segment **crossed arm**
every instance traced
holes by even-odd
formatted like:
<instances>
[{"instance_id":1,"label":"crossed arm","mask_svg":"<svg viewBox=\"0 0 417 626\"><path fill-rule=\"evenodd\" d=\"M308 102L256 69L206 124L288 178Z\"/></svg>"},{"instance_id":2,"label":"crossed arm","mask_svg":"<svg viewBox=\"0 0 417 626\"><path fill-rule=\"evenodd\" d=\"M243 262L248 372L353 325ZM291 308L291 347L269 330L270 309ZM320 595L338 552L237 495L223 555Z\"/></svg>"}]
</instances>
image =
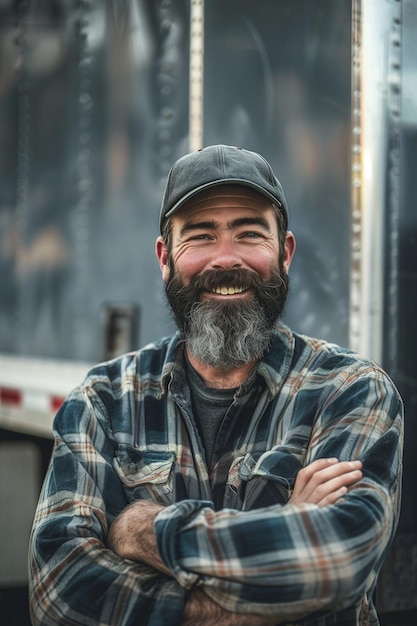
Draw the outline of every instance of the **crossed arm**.
<instances>
[{"instance_id":1,"label":"crossed arm","mask_svg":"<svg viewBox=\"0 0 417 626\"><path fill-rule=\"evenodd\" d=\"M140 500L129 505L114 521L110 528L108 536L108 547L122 558L143 563L164 574L171 575L170 571L161 558L157 546L154 530L154 519L164 507L149 501ZM322 507L330 506L346 493L350 486L362 478L361 461L341 462L334 458L326 459L322 458L315 461L301 470L298 475L290 501L293 505L309 503ZM196 623L206 626L221 624L225 626L239 626L244 624L250 626L268 626L280 623L279 617L251 616L234 613L225 610L212 600L201 589L194 589L185 606L183 626L191 626Z\"/></svg>"}]
</instances>

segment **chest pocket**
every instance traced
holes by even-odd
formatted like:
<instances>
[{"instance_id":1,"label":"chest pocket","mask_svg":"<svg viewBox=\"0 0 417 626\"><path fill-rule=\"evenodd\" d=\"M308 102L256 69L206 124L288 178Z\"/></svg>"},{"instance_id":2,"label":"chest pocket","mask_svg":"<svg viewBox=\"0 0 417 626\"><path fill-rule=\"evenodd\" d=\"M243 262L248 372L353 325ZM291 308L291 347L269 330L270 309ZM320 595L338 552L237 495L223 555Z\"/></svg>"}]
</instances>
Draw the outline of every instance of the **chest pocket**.
<instances>
[{"instance_id":1,"label":"chest pocket","mask_svg":"<svg viewBox=\"0 0 417 626\"><path fill-rule=\"evenodd\" d=\"M250 510L274 504L286 504L290 498L295 482L298 471L303 467L307 449L289 446L281 445L256 457L248 454L235 460L230 469L225 494L225 506L245 510Z\"/></svg>"},{"instance_id":2,"label":"chest pocket","mask_svg":"<svg viewBox=\"0 0 417 626\"><path fill-rule=\"evenodd\" d=\"M176 457L173 452L165 451L141 451L133 447L123 444L119 444L113 463L115 471L123 485L129 502L140 499L149 499L162 504L171 504L174 500L176 468Z\"/></svg>"}]
</instances>

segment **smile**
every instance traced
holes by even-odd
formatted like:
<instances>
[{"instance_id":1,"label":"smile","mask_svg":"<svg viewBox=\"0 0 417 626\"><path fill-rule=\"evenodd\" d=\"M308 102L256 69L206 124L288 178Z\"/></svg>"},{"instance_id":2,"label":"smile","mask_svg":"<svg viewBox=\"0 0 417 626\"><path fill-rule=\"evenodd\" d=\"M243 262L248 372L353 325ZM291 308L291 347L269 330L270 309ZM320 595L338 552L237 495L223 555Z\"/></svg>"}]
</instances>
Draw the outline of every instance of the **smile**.
<instances>
[{"instance_id":1,"label":"smile","mask_svg":"<svg viewBox=\"0 0 417 626\"><path fill-rule=\"evenodd\" d=\"M213 293L220 295L233 295L241 293L247 290L243 287L227 287L221 286L223 287L218 287L212 290L212 294Z\"/></svg>"}]
</instances>

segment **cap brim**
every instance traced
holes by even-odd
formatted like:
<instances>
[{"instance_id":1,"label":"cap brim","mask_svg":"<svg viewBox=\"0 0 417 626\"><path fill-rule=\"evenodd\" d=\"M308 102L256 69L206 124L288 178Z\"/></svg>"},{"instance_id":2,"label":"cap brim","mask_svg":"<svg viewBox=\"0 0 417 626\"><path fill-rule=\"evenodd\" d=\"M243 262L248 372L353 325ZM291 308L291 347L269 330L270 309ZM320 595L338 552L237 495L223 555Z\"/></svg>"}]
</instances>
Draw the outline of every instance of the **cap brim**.
<instances>
[{"instance_id":1,"label":"cap brim","mask_svg":"<svg viewBox=\"0 0 417 626\"><path fill-rule=\"evenodd\" d=\"M274 203L278 204L279 208L283 208L282 202L275 196L267 191L262 187L244 179L239 179L235 178L225 179L223 179L206 183L192 190L185 195L167 212L162 217L162 221L176 213L179 209L193 197L210 188L218 186L232 184L245 186L259 192L262 196L269 198Z\"/></svg>"}]
</instances>

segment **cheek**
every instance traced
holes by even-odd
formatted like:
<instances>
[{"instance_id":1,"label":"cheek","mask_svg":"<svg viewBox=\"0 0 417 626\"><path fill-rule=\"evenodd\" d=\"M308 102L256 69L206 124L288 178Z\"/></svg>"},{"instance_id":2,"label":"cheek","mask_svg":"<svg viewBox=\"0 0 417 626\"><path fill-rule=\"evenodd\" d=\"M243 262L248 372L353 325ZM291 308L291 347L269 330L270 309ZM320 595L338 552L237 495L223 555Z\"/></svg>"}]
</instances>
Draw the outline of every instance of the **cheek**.
<instances>
[{"instance_id":1,"label":"cheek","mask_svg":"<svg viewBox=\"0 0 417 626\"><path fill-rule=\"evenodd\" d=\"M206 259L201 256L197 254L193 253L192 255L182 254L172 260L172 266L176 273L180 275L187 285L188 281L201 272L206 268Z\"/></svg>"},{"instance_id":2,"label":"cheek","mask_svg":"<svg viewBox=\"0 0 417 626\"><path fill-rule=\"evenodd\" d=\"M278 254L262 254L259 250L252 255L250 259L248 257L247 261L250 268L264 278L269 278L271 274L271 270L276 268L278 265Z\"/></svg>"}]
</instances>

